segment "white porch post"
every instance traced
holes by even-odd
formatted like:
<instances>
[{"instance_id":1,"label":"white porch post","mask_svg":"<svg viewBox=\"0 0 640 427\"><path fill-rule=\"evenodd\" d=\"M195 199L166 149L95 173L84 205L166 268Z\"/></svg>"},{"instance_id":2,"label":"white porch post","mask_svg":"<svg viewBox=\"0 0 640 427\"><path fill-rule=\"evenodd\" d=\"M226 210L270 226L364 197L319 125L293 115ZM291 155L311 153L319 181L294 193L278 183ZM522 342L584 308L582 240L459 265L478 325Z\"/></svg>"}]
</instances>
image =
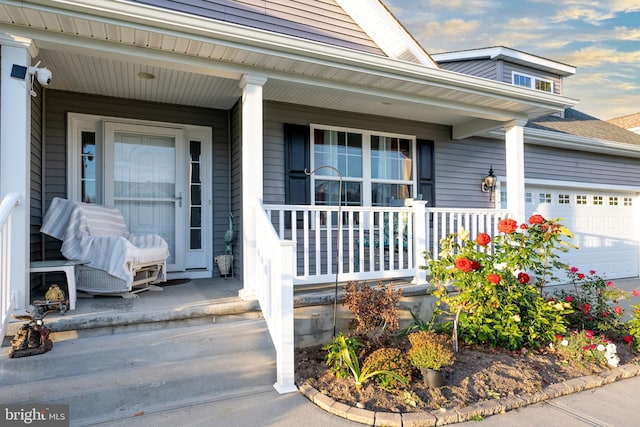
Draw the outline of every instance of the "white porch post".
<instances>
[{"instance_id":1,"label":"white porch post","mask_svg":"<svg viewBox=\"0 0 640 427\"><path fill-rule=\"evenodd\" d=\"M524 148L524 138L523 127L525 123L518 121L514 121L506 125L505 130L506 173L507 189L507 209L511 211L517 221L521 222L525 220L525 203Z\"/></svg>"},{"instance_id":2,"label":"white porch post","mask_svg":"<svg viewBox=\"0 0 640 427\"><path fill-rule=\"evenodd\" d=\"M426 207L427 201L423 201L413 200L414 226L414 232L413 241L415 265L415 274L412 283L415 284L427 284L426 271L420 267L425 265L424 253L427 249L426 214Z\"/></svg>"},{"instance_id":3,"label":"white porch post","mask_svg":"<svg viewBox=\"0 0 640 427\"><path fill-rule=\"evenodd\" d=\"M0 197L12 192L19 194L19 205L15 208L12 221L11 260L11 292L15 298L16 309L25 309L30 302L29 281L29 250L30 172L30 125L31 117L29 88L30 80L27 74L27 80L11 77L13 64L26 67L31 65L31 55L29 50L33 47L31 40L0 33L1 54L0 77Z\"/></svg>"},{"instance_id":4,"label":"white porch post","mask_svg":"<svg viewBox=\"0 0 640 427\"><path fill-rule=\"evenodd\" d=\"M255 269L258 264L255 260L257 256L256 247L256 235L255 218L253 210L256 201L263 202L263 105L262 88L267 80L265 76L243 75L239 83L242 90L241 128L242 136L242 223L243 255L242 259L243 271L243 288L238 295L245 300L255 300L257 287Z\"/></svg>"}]
</instances>

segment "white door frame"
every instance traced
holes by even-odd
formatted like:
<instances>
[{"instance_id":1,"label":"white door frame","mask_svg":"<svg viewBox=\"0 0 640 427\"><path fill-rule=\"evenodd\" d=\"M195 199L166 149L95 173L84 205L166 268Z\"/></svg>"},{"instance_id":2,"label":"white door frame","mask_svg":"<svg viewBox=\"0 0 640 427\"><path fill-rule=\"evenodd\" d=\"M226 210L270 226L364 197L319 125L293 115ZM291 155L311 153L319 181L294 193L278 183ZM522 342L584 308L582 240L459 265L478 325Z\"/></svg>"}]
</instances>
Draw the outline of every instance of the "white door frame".
<instances>
[{"instance_id":1,"label":"white door frame","mask_svg":"<svg viewBox=\"0 0 640 427\"><path fill-rule=\"evenodd\" d=\"M200 141L202 147L201 160L202 198L202 248L195 250L190 249L189 240L189 214L182 222L182 232L185 236L183 250L186 261L186 271L175 272L169 271L168 278L202 278L211 277L213 269L213 245L212 156L212 131L210 127L140 120L76 113L69 113L67 123L67 160L68 168L67 177L68 199L81 202L81 142L82 132L94 132L96 136L96 154L99 158L100 166L97 179L103 182L105 170L104 128L106 122L181 130L183 134L185 150L184 154L185 184L183 191L183 203L189 205L189 178L188 174L189 150L190 141ZM99 192L98 203L105 203L104 194ZM103 190L104 185L97 186Z\"/></svg>"}]
</instances>

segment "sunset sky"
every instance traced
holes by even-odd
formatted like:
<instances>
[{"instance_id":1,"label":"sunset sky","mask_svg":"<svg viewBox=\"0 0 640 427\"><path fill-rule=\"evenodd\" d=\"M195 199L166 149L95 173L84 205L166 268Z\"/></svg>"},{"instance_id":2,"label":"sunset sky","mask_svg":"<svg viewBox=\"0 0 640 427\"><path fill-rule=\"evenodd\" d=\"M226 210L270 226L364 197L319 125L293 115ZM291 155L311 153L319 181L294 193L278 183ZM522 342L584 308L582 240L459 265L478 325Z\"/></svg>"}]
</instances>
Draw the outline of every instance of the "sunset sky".
<instances>
[{"instance_id":1,"label":"sunset sky","mask_svg":"<svg viewBox=\"0 0 640 427\"><path fill-rule=\"evenodd\" d=\"M616 117L640 112L640 0L381 0L429 53L436 53L495 46L505 46L577 67L576 74L565 79L564 95L579 100L578 110L605 120Z\"/></svg>"}]
</instances>

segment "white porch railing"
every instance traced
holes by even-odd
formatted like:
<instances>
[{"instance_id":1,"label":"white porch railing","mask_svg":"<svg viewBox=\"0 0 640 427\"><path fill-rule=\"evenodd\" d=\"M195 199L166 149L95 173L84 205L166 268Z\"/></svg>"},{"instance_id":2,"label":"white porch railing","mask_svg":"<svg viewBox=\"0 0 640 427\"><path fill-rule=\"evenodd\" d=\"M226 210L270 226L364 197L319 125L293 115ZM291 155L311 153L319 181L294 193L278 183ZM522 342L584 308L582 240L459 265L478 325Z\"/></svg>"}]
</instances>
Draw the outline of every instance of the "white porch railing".
<instances>
[{"instance_id":1,"label":"white porch railing","mask_svg":"<svg viewBox=\"0 0 640 427\"><path fill-rule=\"evenodd\" d=\"M424 202L415 202L413 207L353 207L294 205L264 205L267 215L281 240L287 239L297 242L294 275L294 284L326 283L335 280L337 272L341 281L378 279L400 277L415 276L417 268L422 264L421 255L426 247L423 235L416 234L416 230L424 230ZM342 215L342 226L338 227L338 211Z\"/></svg>"},{"instance_id":2,"label":"white porch railing","mask_svg":"<svg viewBox=\"0 0 640 427\"><path fill-rule=\"evenodd\" d=\"M253 206L255 210L256 230L260 230L256 237L256 294L276 350L277 366L277 380L273 387L280 393L286 393L296 391L295 380L294 345L293 277L295 242L279 239L268 219L262 206Z\"/></svg>"},{"instance_id":3,"label":"white porch railing","mask_svg":"<svg viewBox=\"0 0 640 427\"><path fill-rule=\"evenodd\" d=\"M338 206L280 205L264 205L267 215L281 240L287 239L296 242L294 284L328 283L333 281L338 273L340 281L411 277L419 281L421 266L425 265L425 250L437 260L440 239L463 228L469 231L472 236L482 231L493 233L497 230L498 220L510 216L506 210L429 208L425 209L424 202L416 201L411 207L341 207L342 227L338 229Z\"/></svg>"},{"instance_id":4,"label":"white porch railing","mask_svg":"<svg viewBox=\"0 0 640 427\"><path fill-rule=\"evenodd\" d=\"M12 253L11 248L12 238L11 219L13 210L19 203L19 195L15 193L9 193L4 197L0 203L0 317L0 341L4 338L7 326L12 315L15 303L11 293L12 274L11 267L11 261Z\"/></svg>"},{"instance_id":5,"label":"white porch railing","mask_svg":"<svg viewBox=\"0 0 640 427\"><path fill-rule=\"evenodd\" d=\"M511 216L509 210L481 209L462 209L440 208L430 208L426 210L428 218L427 219L429 225L426 229L426 240L428 243L428 250L430 257L437 260L440 252L439 243L441 239L452 233L457 233L463 229L469 231L471 239L481 232L486 232L493 236L497 233L497 225L500 220Z\"/></svg>"}]
</instances>

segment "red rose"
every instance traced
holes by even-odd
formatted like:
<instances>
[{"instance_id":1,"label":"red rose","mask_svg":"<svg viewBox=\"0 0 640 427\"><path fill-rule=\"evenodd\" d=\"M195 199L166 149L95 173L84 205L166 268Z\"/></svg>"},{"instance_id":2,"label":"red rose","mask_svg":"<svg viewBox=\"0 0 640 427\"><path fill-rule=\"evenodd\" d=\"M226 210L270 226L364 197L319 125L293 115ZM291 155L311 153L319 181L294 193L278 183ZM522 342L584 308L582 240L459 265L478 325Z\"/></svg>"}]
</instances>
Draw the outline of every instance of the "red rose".
<instances>
[{"instance_id":1,"label":"red rose","mask_svg":"<svg viewBox=\"0 0 640 427\"><path fill-rule=\"evenodd\" d=\"M473 262L467 258L462 257L456 259L455 264L456 269L463 272L468 272L472 270L473 266Z\"/></svg>"},{"instance_id":2,"label":"red rose","mask_svg":"<svg viewBox=\"0 0 640 427\"><path fill-rule=\"evenodd\" d=\"M631 343L633 341L633 337L629 335L625 335L623 338L624 342L627 343Z\"/></svg>"},{"instance_id":3,"label":"red rose","mask_svg":"<svg viewBox=\"0 0 640 427\"><path fill-rule=\"evenodd\" d=\"M640 296L640 291L636 289L635 289L632 291L632 295L636 297Z\"/></svg>"},{"instance_id":4,"label":"red rose","mask_svg":"<svg viewBox=\"0 0 640 427\"><path fill-rule=\"evenodd\" d=\"M492 274L494 273L487 275L487 281L491 283L496 284L500 283L501 279L501 276L497 274Z\"/></svg>"},{"instance_id":5,"label":"red rose","mask_svg":"<svg viewBox=\"0 0 640 427\"><path fill-rule=\"evenodd\" d=\"M526 230L528 228L527 224L523 223L521 224L520 224L519 228L523 230Z\"/></svg>"},{"instance_id":6,"label":"red rose","mask_svg":"<svg viewBox=\"0 0 640 427\"><path fill-rule=\"evenodd\" d=\"M491 237L486 233L479 233L476 238L476 241L479 245L484 246L485 246L491 242Z\"/></svg>"},{"instance_id":7,"label":"red rose","mask_svg":"<svg viewBox=\"0 0 640 427\"><path fill-rule=\"evenodd\" d=\"M613 285L615 284L611 281L609 281L605 284L609 287L615 286Z\"/></svg>"},{"instance_id":8,"label":"red rose","mask_svg":"<svg viewBox=\"0 0 640 427\"><path fill-rule=\"evenodd\" d=\"M590 308L591 308L590 304L586 303L584 305L583 303L582 310L583 314L588 314L590 312Z\"/></svg>"},{"instance_id":9,"label":"red rose","mask_svg":"<svg viewBox=\"0 0 640 427\"><path fill-rule=\"evenodd\" d=\"M543 216L538 214L535 214L530 217L528 222L531 224L541 224L545 222L545 220Z\"/></svg>"},{"instance_id":10,"label":"red rose","mask_svg":"<svg viewBox=\"0 0 640 427\"><path fill-rule=\"evenodd\" d=\"M573 299L574 298L570 295L568 295L565 299L566 302L571 302Z\"/></svg>"},{"instance_id":11,"label":"red rose","mask_svg":"<svg viewBox=\"0 0 640 427\"><path fill-rule=\"evenodd\" d=\"M609 313L605 311L606 312L602 312L602 316L605 318L608 318L609 314Z\"/></svg>"},{"instance_id":12,"label":"red rose","mask_svg":"<svg viewBox=\"0 0 640 427\"><path fill-rule=\"evenodd\" d=\"M583 273L578 273L578 279L583 279L585 276Z\"/></svg>"},{"instance_id":13,"label":"red rose","mask_svg":"<svg viewBox=\"0 0 640 427\"><path fill-rule=\"evenodd\" d=\"M518 282L523 283L521 284L526 284L530 281L530 277L527 273L521 272L520 272L517 277Z\"/></svg>"},{"instance_id":14,"label":"red rose","mask_svg":"<svg viewBox=\"0 0 640 427\"><path fill-rule=\"evenodd\" d=\"M618 306L616 306L614 307L614 311L617 315L621 315L623 311L622 307Z\"/></svg>"},{"instance_id":15,"label":"red rose","mask_svg":"<svg viewBox=\"0 0 640 427\"><path fill-rule=\"evenodd\" d=\"M589 272L591 275L595 275L596 274L596 270L592 270L594 269L590 270Z\"/></svg>"},{"instance_id":16,"label":"red rose","mask_svg":"<svg viewBox=\"0 0 640 427\"><path fill-rule=\"evenodd\" d=\"M594 331L592 330L585 330L585 336L588 338L592 338L594 335Z\"/></svg>"},{"instance_id":17,"label":"red rose","mask_svg":"<svg viewBox=\"0 0 640 427\"><path fill-rule=\"evenodd\" d=\"M578 272L578 268L576 267L571 267L570 270L573 274L574 273Z\"/></svg>"},{"instance_id":18,"label":"red rose","mask_svg":"<svg viewBox=\"0 0 640 427\"><path fill-rule=\"evenodd\" d=\"M508 218L502 220L498 222L498 231L499 231L506 234L510 234L517 230L517 226L518 226L516 221L512 219Z\"/></svg>"},{"instance_id":19,"label":"red rose","mask_svg":"<svg viewBox=\"0 0 640 427\"><path fill-rule=\"evenodd\" d=\"M477 271L480 270L481 266L481 264L480 263L476 261L472 261L472 269L473 271Z\"/></svg>"}]
</instances>

